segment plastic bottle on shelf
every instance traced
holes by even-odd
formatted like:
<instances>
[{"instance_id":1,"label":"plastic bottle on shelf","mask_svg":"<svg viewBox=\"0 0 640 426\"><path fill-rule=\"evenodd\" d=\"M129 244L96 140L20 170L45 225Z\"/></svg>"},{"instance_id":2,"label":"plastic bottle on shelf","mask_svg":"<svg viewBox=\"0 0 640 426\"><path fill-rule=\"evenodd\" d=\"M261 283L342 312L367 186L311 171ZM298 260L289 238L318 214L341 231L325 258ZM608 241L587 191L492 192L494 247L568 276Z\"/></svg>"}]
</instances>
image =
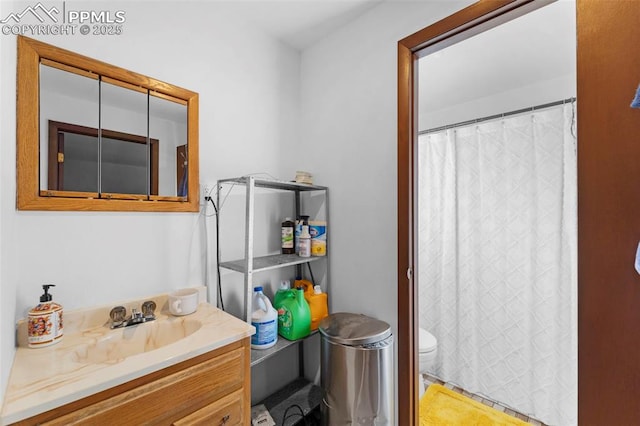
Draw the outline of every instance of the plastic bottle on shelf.
<instances>
[{"instance_id":1,"label":"plastic bottle on shelf","mask_svg":"<svg viewBox=\"0 0 640 426\"><path fill-rule=\"evenodd\" d=\"M299 239L299 256L304 257L311 257L311 237L309 233L309 229L308 225L303 225L301 233Z\"/></svg>"},{"instance_id":2,"label":"plastic bottle on shelf","mask_svg":"<svg viewBox=\"0 0 640 426\"><path fill-rule=\"evenodd\" d=\"M251 320L251 324L255 327L256 331L251 338L251 345L252 349L266 349L274 346L278 338L277 327L278 314L267 297L263 294L261 285L254 288L253 303L252 305L253 309Z\"/></svg>"},{"instance_id":3,"label":"plastic bottle on shelf","mask_svg":"<svg viewBox=\"0 0 640 426\"><path fill-rule=\"evenodd\" d=\"M328 316L328 297L327 293L323 293L320 286L316 284L312 293L310 294L305 294L305 297L310 307L311 319L311 331L316 330L321 320Z\"/></svg>"},{"instance_id":4,"label":"plastic bottle on shelf","mask_svg":"<svg viewBox=\"0 0 640 426\"><path fill-rule=\"evenodd\" d=\"M294 231L295 223L288 217L286 217L284 222L282 222L281 227L281 250L282 254L295 254L294 237Z\"/></svg>"},{"instance_id":5,"label":"plastic bottle on shelf","mask_svg":"<svg viewBox=\"0 0 640 426\"><path fill-rule=\"evenodd\" d=\"M282 300L284 300L288 295L288 294L293 292L290 286L290 282L287 280L282 280L279 287L274 296L274 300L273 305L276 310L278 309L281 304Z\"/></svg>"},{"instance_id":6,"label":"plastic bottle on shelf","mask_svg":"<svg viewBox=\"0 0 640 426\"><path fill-rule=\"evenodd\" d=\"M309 298L307 297L314 292L314 286L312 282L308 280L303 279L300 277L296 277L296 279L294 282L294 288L302 287L304 291L305 300Z\"/></svg>"},{"instance_id":7,"label":"plastic bottle on shelf","mask_svg":"<svg viewBox=\"0 0 640 426\"><path fill-rule=\"evenodd\" d=\"M304 290L301 286L292 291L280 303L278 310L278 333L283 337L289 340L295 340L303 338L309 335L311 330L311 315L309 305L304 297Z\"/></svg>"},{"instance_id":8,"label":"plastic bottle on shelf","mask_svg":"<svg viewBox=\"0 0 640 426\"><path fill-rule=\"evenodd\" d=\"M311 256L326 256L327 250L327 225L326 221L309 221L309 232L311 236Z\"/></svg>"},{"instance_id":9,"label":"plastic bottle on shelf","mask_svg":"<svg viewBox=\"0 0 640 426\"><path fill-rule=\"evenodd\" d=\"M295 225L295 243L294 241L295 247L295 252L299 254L299 247L300 235L302 231L302 226L305 225L309 226L309 216L305 215L300 215L298 219L296 220Z\"/></svg>"}]
</instances>

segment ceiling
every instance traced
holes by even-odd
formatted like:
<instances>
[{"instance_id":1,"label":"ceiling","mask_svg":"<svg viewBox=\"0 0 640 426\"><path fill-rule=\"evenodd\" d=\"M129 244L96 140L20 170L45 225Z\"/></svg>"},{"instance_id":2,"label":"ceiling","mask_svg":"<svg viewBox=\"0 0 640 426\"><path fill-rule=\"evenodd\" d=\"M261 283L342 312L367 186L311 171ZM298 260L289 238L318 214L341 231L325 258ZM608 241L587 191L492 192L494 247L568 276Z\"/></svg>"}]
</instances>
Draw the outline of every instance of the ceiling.
<instances>
[{"instance_id":1,"label":"ceiling","mask_svg":"<svg viewBox=\"0 0 640 426\"><path fill-rule=\"evenodd\" d=\"M419 62L419 110L421 114L435 112L522 88L541 84L559 77L575 74L576 50L575 2L562 0L554 3L422 58ZM522 108L532 105L530 100L522 99ZM503 111L492 111L488 115ZM468 120L478 117L464 117Z\"/></svg>"},{"instance_id":2,"label":"ceiling","mask_svg":"<svg viewBox=\"0 0 640 426\"><path fill-rule=\"evenodd\" d=\"M560 0L543 8L421 59L419 88L421 94L419 109L422 113L462 104L502 92L506 92L575 72L575 2L571 0ZM303 50L386 1L393 0L241 0L227 3L227 7L275 38L299 50ZM428 92L428 98L421 95ZM435 1L431 0L412 0L417 1ZM452 78L453 74L461 77Z\"/></svg>"},{"instance_id":3,"label":"ceiling","mask_svg":"<svg viewBox=\"0 0 640 426\"><path fill-rule=\"evenodd\" d=\"M225 6L241 15L250 22L261 28L270 35L299 50L306 48L342 26L353 20L380 4L384 0L246 0L230 2Z\"/></svg>"}]
</instances>

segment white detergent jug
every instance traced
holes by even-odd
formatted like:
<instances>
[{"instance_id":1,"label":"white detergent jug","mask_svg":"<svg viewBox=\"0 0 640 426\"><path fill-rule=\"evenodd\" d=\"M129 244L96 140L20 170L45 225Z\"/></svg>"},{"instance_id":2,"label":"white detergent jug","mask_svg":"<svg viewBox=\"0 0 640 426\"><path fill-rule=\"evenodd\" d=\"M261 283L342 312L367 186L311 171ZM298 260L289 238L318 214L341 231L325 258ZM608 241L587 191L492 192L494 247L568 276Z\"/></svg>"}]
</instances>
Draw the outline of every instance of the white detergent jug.
<instances>
[{"instance_id":1,"label":"white detergent jug","mask_svg":"<svg viewBox=\"0 0 640 426\"><path fill-rule=\"evenodd\" d=\"M277 312L273 307L269 299L263 294L261 286L254 288L253 303L252 305L253 309L251 321L256 330L255 334L251 338L251 345L252 349L266 349L274 346L277 341L278 336L277 329L277 321L278 317Z\"/></svg>"}]
</instances>

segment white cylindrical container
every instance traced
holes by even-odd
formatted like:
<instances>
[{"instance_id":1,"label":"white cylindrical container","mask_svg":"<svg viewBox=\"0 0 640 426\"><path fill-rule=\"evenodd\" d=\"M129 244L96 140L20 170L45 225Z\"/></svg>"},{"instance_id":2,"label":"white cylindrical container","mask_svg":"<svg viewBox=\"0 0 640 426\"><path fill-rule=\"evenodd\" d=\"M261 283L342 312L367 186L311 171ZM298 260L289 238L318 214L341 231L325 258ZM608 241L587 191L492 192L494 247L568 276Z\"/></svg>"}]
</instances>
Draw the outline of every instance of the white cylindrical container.
<instances>
[{"instance_id":1,"label":"white cylindrical container","mask_svg":"<svg viewBox=\"0 0 640 426\"><path fill-rule=\"evenodd\" d=\"M256 331L251 338L251 345L252 349L266 349L274 346L277 341L278 336L277 327L277 312L272 306L270 301L262 292L262 287L254 287L253 304L253 310L251 320L251 324L255 327Z\"/></svg>"},{"instance_id":2,"label":"white cylindrical container","mask_svg":"<svg viewBox=\"0 0 640 426\"><path fill-rule=\"evenodd\" d=\"M303 225L302 228L299 239L299 256L304 257L311 257L311 237L309 233L309 228L307 225Z\"/></svg>"},{"instance_id":3,"label":"white cylindrical container","mask_svg":"<svg viewBox=\"0 0 640 426\"><path fill-rule=\"evenodd\" d=\"M309 221L309 231L311 238L311 256L325 256L327 251L327 225L326 221Z\"/></svg>"}]
</instances>

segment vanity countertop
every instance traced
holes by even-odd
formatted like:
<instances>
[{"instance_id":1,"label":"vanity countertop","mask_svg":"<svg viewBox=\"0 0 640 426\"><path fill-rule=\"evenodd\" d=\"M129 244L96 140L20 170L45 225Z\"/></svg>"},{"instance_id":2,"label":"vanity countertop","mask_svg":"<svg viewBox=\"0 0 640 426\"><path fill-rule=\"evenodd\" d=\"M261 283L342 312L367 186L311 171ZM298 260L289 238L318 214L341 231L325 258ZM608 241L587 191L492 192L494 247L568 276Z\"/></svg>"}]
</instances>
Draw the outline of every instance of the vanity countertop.
<instances>
[{"instance_id":1,"label":"vanity countertop","mask_svg":"<svg viewBox=\"0 0 640 426\"><path fill-rule=\"evenodd\" d=\"M65 313L64 336L61 342L48 347L33 349L27 347L25 324L21 323L18 327L19 340L6 392L0 420L1 425L10 424L55 408L124 383L216 349L254 334L254 327L206 303L200 303L196 312L182 317L174 317L167 313L166 294L144 300L154 300L159 308L156 321L122 329L110 330L107 322L109 307ZM111 358L103 362L98 361L86 362L87 351L79 348L100 340L119 330L135 333L134 328L147 326L160 321L172 321L173 329L190 327L195 322L200 323L200 328L172 343L138 354L119 359ZM156 344L155 337L146 340L147 348Z\"/></svg>"}]
</instances>

